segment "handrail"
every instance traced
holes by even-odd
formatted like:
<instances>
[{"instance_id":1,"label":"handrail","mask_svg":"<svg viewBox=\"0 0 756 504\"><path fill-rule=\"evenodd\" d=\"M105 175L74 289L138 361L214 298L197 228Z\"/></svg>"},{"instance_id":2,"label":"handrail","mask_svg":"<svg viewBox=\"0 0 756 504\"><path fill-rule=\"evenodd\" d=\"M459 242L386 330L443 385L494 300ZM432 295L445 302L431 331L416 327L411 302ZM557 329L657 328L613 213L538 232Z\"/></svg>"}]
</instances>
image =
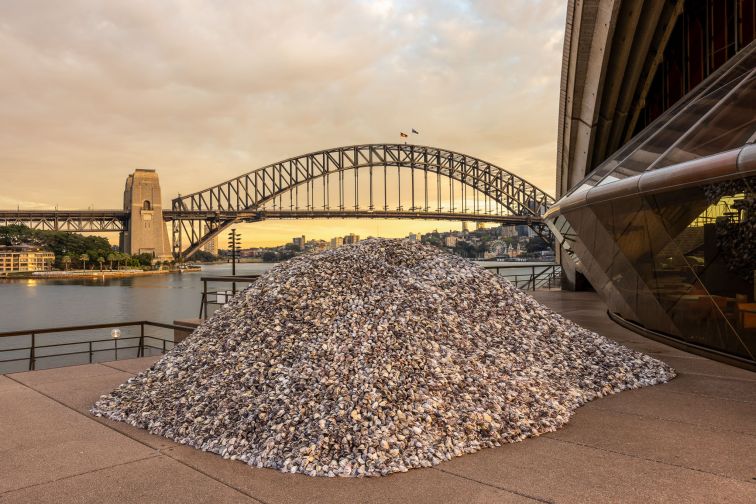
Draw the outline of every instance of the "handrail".
<instances>
[{"instance_id":1,"label":"handrail","mask_svg":"<svg viewBox=\"0 0 756 504\"><path fill-rule=\"evenodd\" d=\"M38 329L22 330L0 332L0 338L26 336L31 338L30 346L24 346L0 349L0 354L11 352L28 352L27 356L8 359L0 359L0 364L29 360L28 370L36 370L36 360L47 358L89 354L89 363L93 363L93 357L97 352L114 351L115 360L118 360L118 351L137 349L137 357L144 357L145 348L157 350L164 354L168 349L167 343L175 344L173 340L153 335L145 334L145 326L176 330L187 331L187 326L142 320L140 321L114 322L106 323L69 326L51 327ZM95 330L116 327L140 327L139 335L103 339L76 341L37 345L37 335L45 334ZM86 350L39 355L38 350L49 348L71 347L78 345L88 345ZM94 348L92 344L113 342L113 348ZM119 346L118 341L138 340L137 345ZM148 340L155 340L161 342L160 346L152 345Z\"/></svg>"},{"instance_id":2,"label":"handrail","mask_svg":"<svg viewBox=\"0 0 756 504\"><path fill-rule=\"evenodd\" d=\"M0 332L0 337L17 336L29 335L33 333L38 334L61 332L79 331L95 329L119 327L126 327L144 325L152 326L169 329L184 329L187 327L179 325L148 321L130 321L128 322L116 322L99 324L95 324L72 326L64 326L48 328Z\"/></svg>"},{"instance_id":3,"label":"handrail","mask_svg":"<svg viewBox=\"0 0 756 504\"><path fill-rule=\"evenodd\" d=\"M242 281L253 281L257 280L260 276L260 274L250 274L252 275L247 275L239 276L241 275L233 276L230 275L226 276L205 276L199 277L201 281Z\"/></svg>"}]
</instances>

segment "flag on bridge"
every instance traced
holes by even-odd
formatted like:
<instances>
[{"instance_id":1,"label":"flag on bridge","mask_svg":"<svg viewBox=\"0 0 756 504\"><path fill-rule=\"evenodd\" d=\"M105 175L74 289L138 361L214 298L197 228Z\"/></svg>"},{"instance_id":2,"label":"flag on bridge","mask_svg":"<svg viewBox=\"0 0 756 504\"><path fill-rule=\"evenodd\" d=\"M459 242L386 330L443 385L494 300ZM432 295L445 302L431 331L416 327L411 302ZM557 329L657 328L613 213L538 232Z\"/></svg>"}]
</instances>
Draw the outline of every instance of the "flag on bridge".
<instances>
[{"instance_id":1,"label":"flag on bridge","mask_svg":"<svg viewBox=\"0 0 756 504\"><path fill-rule=\"evenodd\" d=\"M411 132L414 134L418 134L419 136L419 132L416 129L412 128Z\"/></svg>"},{"instance_id":2,"label":"flag on bridge","mask_svg":"<svg viewBox=\"0 0 756 504\"><path fill-rule=\"evenodd\" d=\"M408 136L409 135L403 132L400 132L400 137L403 138L407 138Z\"/></svg>"}]
</instances>

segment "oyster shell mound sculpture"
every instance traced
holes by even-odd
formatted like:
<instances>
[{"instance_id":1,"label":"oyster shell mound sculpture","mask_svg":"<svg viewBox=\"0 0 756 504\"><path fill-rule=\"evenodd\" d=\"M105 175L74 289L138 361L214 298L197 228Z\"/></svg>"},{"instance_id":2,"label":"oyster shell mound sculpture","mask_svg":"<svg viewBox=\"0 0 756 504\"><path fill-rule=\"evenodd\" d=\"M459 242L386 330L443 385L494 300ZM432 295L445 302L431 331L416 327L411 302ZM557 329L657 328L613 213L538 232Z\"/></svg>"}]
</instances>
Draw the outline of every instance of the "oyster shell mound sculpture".
<instances>
[{"instance_id":1,"label":"oyster shell mound sculpture","mask_svg":"<svg viewBox=\"0 0 756 504\"><path fill-rule=\"evenodd\" d=\"M218 311L154 365L96 402L91 413L133 425L183 444L255 466L314 476L374 476L434 465L457 456L554 431L566 423L577 407L596 398L620 391L666 382L676 375L668 365L583 328L548 309L506 281L471 262L429 246L402 240L373 239L314 255L299 256L270 270Z\"/></svg>"}]
</instances>

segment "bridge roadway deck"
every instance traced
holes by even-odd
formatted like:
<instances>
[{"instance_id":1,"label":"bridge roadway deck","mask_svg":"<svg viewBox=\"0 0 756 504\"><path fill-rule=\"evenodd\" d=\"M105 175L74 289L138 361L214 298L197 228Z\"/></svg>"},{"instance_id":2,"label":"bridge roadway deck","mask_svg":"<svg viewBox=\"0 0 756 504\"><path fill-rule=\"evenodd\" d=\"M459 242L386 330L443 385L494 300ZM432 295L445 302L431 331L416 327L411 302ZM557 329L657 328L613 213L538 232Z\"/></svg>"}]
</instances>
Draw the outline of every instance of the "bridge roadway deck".
<instances>
[{"instance_id":1,"label":"bridge roadway deck","mask_svg":"<svg viewBox=\"0 0 756 504\"><path fill-rule=\"evenodd\" d=\"M431 468L372 479L326 479L284 474L268 469L256 469L173 443L120 423L95 419L86 412L96 398L151 364L154 357L0 376L0 503L53 502L117 502L121 503L256 502L260 503L329 502L495 503L516 502L756 502L756 375L647 340L612 323L594 293L543 292L535 295L559 312L581 324L632 347L665 360L677 368L680 376L668 384L619 394L592 402L579 409L567 426L555 433L462 457Z\"/></svg>"},{"instance_id":2,"label":"bridge roadway deck","mask_svg":"<svg viewBox=\"0 0 756 504\"><path fill-rule=\"evenodd\" d=\"M502 215L483 212L459 212L424 210L419 208L414 210L382 209L369 210L365 209L325 209L309 210L303 209L281 210L222 211L162 210L164 221L183 220L223 219L234 218L249 221L258 221L268 219L316 219L370 218L395 219L463 220L515 224L541 223L543 218L536 216ZM110 219L124 221L128 219L130 214L128 211L113 209L101 210L0 210L0 224L45 220L58 221L72 220L83 221Z\"/></svg>"}]
</instances>

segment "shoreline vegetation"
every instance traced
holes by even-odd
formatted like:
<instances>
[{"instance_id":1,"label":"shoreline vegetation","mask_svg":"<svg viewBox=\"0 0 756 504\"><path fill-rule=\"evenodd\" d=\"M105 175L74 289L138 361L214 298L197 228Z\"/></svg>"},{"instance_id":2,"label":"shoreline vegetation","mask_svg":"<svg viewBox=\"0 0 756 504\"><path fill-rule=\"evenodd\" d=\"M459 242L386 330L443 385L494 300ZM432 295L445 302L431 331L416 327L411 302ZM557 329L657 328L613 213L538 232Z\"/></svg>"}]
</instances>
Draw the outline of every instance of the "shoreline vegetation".
<instances>
[{"instance_id":1,"label":"shoreline vegetation","mask_svg":"<svg viewBox=\"0 0 756 504\"><path fill-rule=\"evenodd\" d=\"M0 279L44 279L67 280L111 278L124 278L129 277L176 273L180 273L201 272L201 267L195 267L147 270L139 269L105 270L75 270L61 271L57 270L53 271L32 271L16 272L4 274L0 273Z\"/></svg>"}]
</instances>

